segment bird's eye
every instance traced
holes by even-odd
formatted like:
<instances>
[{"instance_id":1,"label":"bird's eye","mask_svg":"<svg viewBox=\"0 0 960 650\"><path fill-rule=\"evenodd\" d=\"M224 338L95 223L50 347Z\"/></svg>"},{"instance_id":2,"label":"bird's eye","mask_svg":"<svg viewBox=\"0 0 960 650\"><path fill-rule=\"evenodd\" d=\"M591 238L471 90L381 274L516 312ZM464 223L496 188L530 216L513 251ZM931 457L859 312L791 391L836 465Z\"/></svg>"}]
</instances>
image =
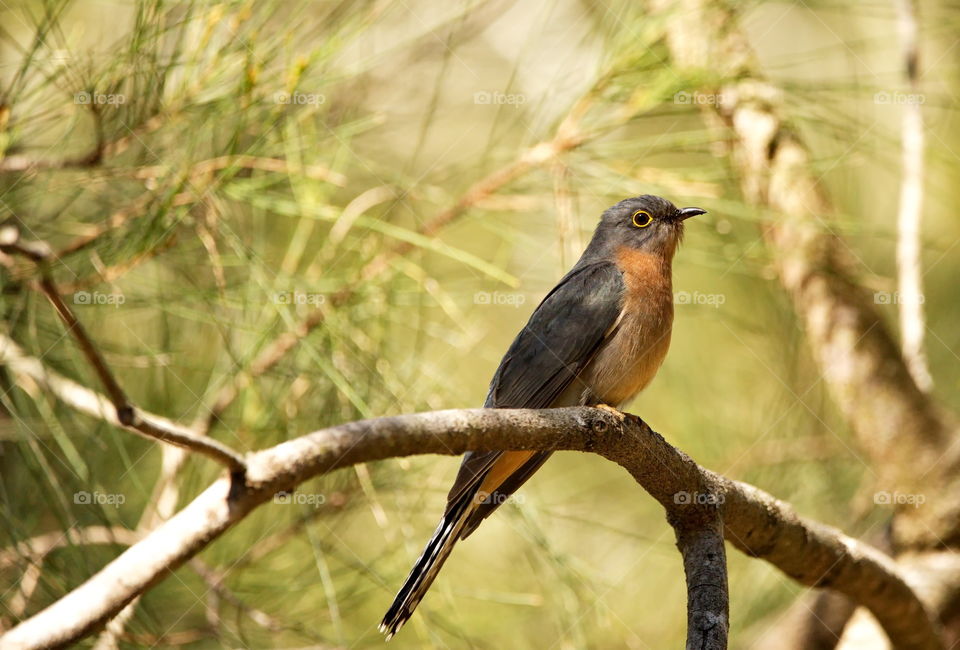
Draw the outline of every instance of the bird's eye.
<instances>
[{"instance_id":1,"label":"bird's eye","mask_svg":"<svg viewBox=\"0 0 960 650\"><path fill-rule=\"evenodd\" d=\"M640 228L644 228L650 225L653 220L652 216L647 211L639 210L632 214L633 225Z\"/></svg>"}]
</instances>

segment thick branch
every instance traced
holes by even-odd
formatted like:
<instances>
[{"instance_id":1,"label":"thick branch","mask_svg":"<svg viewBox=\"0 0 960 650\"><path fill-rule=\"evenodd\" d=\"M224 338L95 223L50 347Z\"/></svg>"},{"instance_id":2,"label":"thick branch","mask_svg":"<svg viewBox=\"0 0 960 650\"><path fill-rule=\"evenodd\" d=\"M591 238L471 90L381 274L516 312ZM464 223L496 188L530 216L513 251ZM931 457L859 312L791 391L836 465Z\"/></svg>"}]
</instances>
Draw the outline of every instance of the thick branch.
<instances>
[{"instance_id":1,"label":"thick branch","mask_svg":"<svg viewBox=\"0 0 960 650\"><path fill-rule=\"evenodd\" d=\"M674 512L670 519L677 535L677 545L682 555L687 586L687 650L726 650L729 630L729 601L723 528L719 508L707 506L700 509L703 514L685 522Z\"/></svg>"},{"instance_id":2,"label":"thick branch","mask_svg":"<svg viewBox=\"0 0 960 650\"><path fill-rule=\"evenodd\" d=\"M361 421L321 430L249 456L246 481L243 485L222 477L185 508L74 591L9 632L0 642L3 649L67 645L90 633L133 600L279 491L288 490L311 477L361 462L422 453L460 454L469 449L563 449L595 452L623 466L674 517L685 518L681 493L713 496L723 518L725 537L740 549L767 560L806 585L829 586L848 595L871 610L898 648L940 648L935 630L919 600L885 555L831 528L800 518L786 505L753 487L726 479L705 470L632 415L622 421L605 411L584 407L537 411L480 409L434 412ZM695 539L680 541L691 546L700 543Z\"/></svg>"},{"instance_id":3,"label":"thick branch","mask_svg":"<svg viewBox=\"0 0 960 650\"><path fill-rule=\"evenodd\" d=\"M957 610L960 597L960 557L953 551L926 551L918 554L907 553L897 558L903 575L927 605L930 611L944 613L945 636L950 639L951 647L956 647L956 637L951 628L952 624L950 620ZM881 650L890 648L874 619L866 615L860 609L846 628L837 650L854 650L866 648Z\"/></svg>"}]
</instances>

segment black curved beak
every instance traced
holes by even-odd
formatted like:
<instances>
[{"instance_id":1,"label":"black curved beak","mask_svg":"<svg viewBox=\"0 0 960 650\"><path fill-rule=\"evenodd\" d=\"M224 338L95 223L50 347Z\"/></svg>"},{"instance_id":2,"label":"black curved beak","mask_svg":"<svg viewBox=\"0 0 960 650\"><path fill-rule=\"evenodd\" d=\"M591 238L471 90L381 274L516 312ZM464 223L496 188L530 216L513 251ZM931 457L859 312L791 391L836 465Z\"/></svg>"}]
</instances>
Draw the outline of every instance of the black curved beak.
<instances>
[{"instance_id":1,"label":"black curved beak","mask_svg":"<svg viewBox=\"0 0 960 650\"><path fill-rule=\"evenodd\" d=\"M678 210L676 214L676 218L681 221L685 220L692 217L705 214L707 211L703 209L696 207L687 207Z\"/></svg>"}]
</instances>

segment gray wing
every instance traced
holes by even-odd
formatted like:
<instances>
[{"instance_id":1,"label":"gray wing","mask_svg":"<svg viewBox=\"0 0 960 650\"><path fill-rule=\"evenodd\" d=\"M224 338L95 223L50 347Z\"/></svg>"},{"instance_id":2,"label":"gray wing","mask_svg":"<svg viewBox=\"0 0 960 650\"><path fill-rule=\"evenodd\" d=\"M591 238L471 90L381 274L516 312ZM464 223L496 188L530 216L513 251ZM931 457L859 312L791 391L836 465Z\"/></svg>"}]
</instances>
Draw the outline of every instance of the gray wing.
<instances>
[{"instance_id":1,"label":"gray wing","mask_svg":"<svg viewBox=\"0 0 960 650\"><path fill-rule=\"evenodd\" d=\"M622 296L625 287L622 273L610 261L575 266L543 300L509 348L492 380L484 406L491 408L549 408L593 357L613 328L621 312ZM447 498L453 501L475 484L500 455L499 451L471 452L466 453L457 478ZM503 496L512 492L545 461L549 453L536 454L518 473L517 480L503 485ZM498 504L483 504L478 511L476 521L465 531L464 536L473 530Z\"/></svg>"},{"instance_id":2,"label":"gray wing","mask_svg":"<svg viewBox=\"0 0 960 650\"><path fill-rule=\"evenodd\" d=\"M507 351L492 381L484 406L495 408L549 408L593 356L619 316L625 287L622 274L613 263L603 262L575 268L545 297Z\"/></svg>"}]
</instances>

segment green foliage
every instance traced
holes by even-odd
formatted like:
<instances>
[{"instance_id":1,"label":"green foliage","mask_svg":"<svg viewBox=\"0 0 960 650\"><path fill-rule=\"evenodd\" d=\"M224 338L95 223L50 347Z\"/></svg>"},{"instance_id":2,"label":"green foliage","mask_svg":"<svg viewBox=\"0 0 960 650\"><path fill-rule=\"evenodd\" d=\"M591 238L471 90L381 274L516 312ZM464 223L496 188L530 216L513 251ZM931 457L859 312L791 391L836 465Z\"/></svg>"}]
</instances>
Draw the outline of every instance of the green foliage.
<instances>
[{"instance_id":1,"label":"green foliage","mask_svg":"<svg viewBox=\"0 0 960 650\"><path fill-rule=\"evenodd\" d=\"M53 268L58 283L137 405L186 423L202 416L222 387L241 376L239 395L210 433L236 449L255 450L328 425L368 416L479 405L498 359L535 305L579 253L601 210L622 197L650 192L711 211L691 224L675 265L675 289L690 299L678 305L672 351L655 384L630 409L711 469L751 482L854 534L869 534L885 520L869 499L874 483L812 365L789 303L774 280L756 225L762 215L743 203L722 147L701 122L696 88L719 79L681 75L671 67L662 39L671 21L649 17L633 2L453 3L258 1L9 2L0 12L0 166L22 156L38 163L28 171L0 171L0 214L61 253ZM618 468L597 458L562 453L508 506L457 551L411 623L392 643L400 647L678 647L685 633L683 570L661 510ZM123 647L380 647L376 624L436 521L457 463L451 458L414 458L345 470L300 487L301 503L271 505L257 512L146 596L125 628ZM884 5L817 7L752 2L744 17L762 63L784 92L839 210L822 218L845 236L864 265L864 285L891 292L898 155L896 106L876 106L873 94L900 88L891 17ZM76 413L2 369L0 399L0 547L10 547L40 534L98 525L136 528L153 492L162 461L158 446ZM955 293L957 225L947 211L958 161L946 90L927 103L931 137L926 282L931 365L944 399L955 401L960 374ZM32 267L19 263L3 269L3 331L58 372L99 390L99 384L47 302L30 289ZM45 558L38 583L21 606L29 559L1 567L0 626L45 607L94 573L119 551L116 546L66 544ZM768 566L730 554L734 645L767 630L798 590ZM583 142L479 190L474 186L570 128ZM252 364L282 335L313 316L318 324L262 374ZM179 473L180 505L207 486L219 468L193 457ZM787 12L815 37L804 54L781 49L793 28L777 14ZM934 9L925 19L933 52L957 20ZM834 24L857 25L861 38L842 43ZM828 66L843 72L835 81L821 78Z\"/></svg>"}]
</instances>

